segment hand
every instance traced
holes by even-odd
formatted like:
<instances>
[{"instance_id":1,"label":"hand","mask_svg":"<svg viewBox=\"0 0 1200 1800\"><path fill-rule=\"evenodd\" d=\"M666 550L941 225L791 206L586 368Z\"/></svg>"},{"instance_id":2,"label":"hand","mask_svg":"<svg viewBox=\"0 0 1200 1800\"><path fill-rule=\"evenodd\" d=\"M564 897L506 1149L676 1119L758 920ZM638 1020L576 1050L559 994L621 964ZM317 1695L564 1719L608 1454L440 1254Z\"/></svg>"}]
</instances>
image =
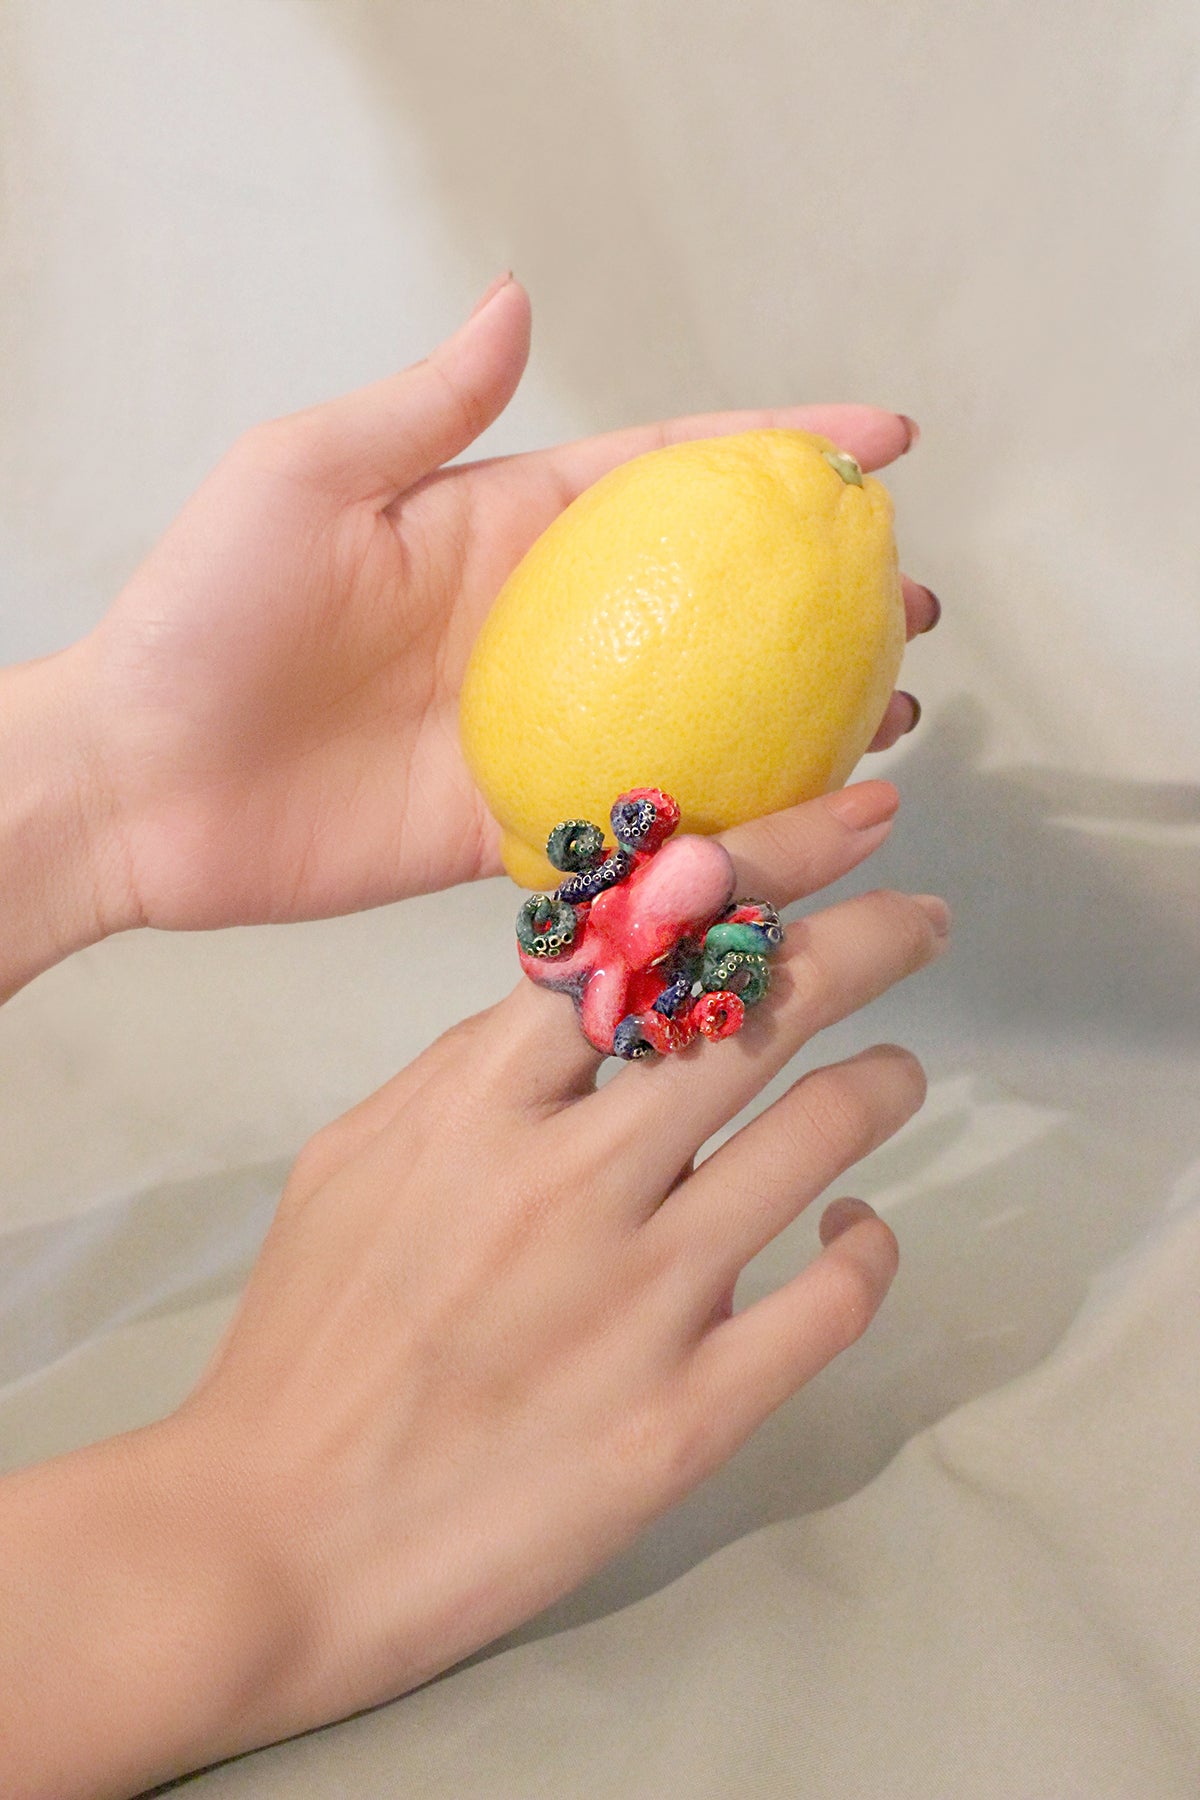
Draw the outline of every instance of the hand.
<instances>
[{"instance_id":1,"label":"hand","mask_svg":"<svg viewBox=\"0 0 1200 1800\"><path fill-rule=\"evenodd\" d=\"M106 1800L401 1694L537 1612L581 1581L724 1461L772 1410L863 1332L897 1267L893 1233L861 1201L836 1201L822 1219L823 1254L776 1293L733 1315L732 1295L741 1268L844 1170L896 1131L922 1103L925 1079L915 1057L889 1044L807 1074L694 1170L694 1156L816 1033L927 963L945 947L946 908L937 898L874 891L790 925L767 994L737 1036L622 1069L597 1091L598 1055L580 1033L569 1001L523 980L503 1002L451 1031L376 1094L317 1135L299 1157L239 1309L195 1390L167 1420L0 1480L0 1681L5 1791L18 1800ZM785 903L847 874L887 836L899 796L888 782L868 782L723 834L743 891Z\"/></svg>"},{"instance_id":2,"label":"hand","mask_svg":"<svg viewBox=\"0 0 1200 1800\"><path fill-rule=\"evenodd\" d=\"M909 447L910 425L897 415L865 406L819 406L681 419L533 453L445 468L505 407L521 376L528 350L529 306L523 289L507 279L430 359L373 387L248 432L204 483L94 632L66 656L93 725L87 761L93 814L104 822L100 910L109 931L137 924L185 928L325 916L499 872L497 836L458 750L455 702L475 633L505 578L535 538L571 499L615 465L668 441L776 424L824 432L874 470ZM910 634L935 622L937 600L905 578ZM915 721L915 702L895 695L876 743L882 748Z\"/></svg>"},{"instance_id":3,"label":"hand","mask_svg":"<svg viewBox=\"0 0 1200 1800\"><path fill-rule=\"evenodd\" d=\"M286 1547L309 1638L257 1729L276 1737L390 1698L424 1681L568 1592L727 1459L772 1410L863 1332L883 1299L898 1260L892 1231L860 1202L836 1202L823 1219L824 1254L774 1295L733 1316L733 1289L742 1267L842 1172L894 1133L923 1103L925 1079L914 1056L889 1044L807 1075L693 1172L693 1157L813 1035L932 960L945 946L946 909L939 899L875 891L789 926L768 996L734 1039L623 1069L597 1092L598 1056L581 1036L569 1002L523 982L500 1004L451 1031L393 1081L311 1141L296 1165L237 1317L195 1393L178 1415L272 1543ZM741 879L782 904L842 876L883 839L896 790L876 782L848 790L868 828L852 830L828 798L723 835Z\"/></svg>"},{"instance_id":4,"label":"hand","mask_svg":"<svg viewBox=\"0 0 1200 1800\"><path fill-rule=\"evenodd\" d=\"M375 1095L313 1138L297 1162L237 1315L195 1391L165 1425L228 1530L240 1563L270 1570L274 1607L260 1618L262 1678L238 1686L254 1700L234 1718L213 1720L212 1756L270 1741L403 1693L535 1613L580 1582L726 1460L771 1411L864 1331L897 1267L894 1235L861 1201L837 1201L822 1220L823 1254L776 1293L735 1315L731 1299L741 1268L843 1171L891 1135L921 1106L925 1079L914 1056L887 1044L806 1075L694 1171L694 1156L816 1033L932 960L945 946L946 909L938 899L874 891L789 926L769 994L735 1038L625 1068L597 1091L598 1056L580 1034L569 1001L522 981L503 1003L455 1028ZM782 904L844 875L884 839L897 796L888 783L869 783L725 834L740 883ZM279 1612L295 1627L289 1652L280 1652Z\"/></svg>"}]
</instances>

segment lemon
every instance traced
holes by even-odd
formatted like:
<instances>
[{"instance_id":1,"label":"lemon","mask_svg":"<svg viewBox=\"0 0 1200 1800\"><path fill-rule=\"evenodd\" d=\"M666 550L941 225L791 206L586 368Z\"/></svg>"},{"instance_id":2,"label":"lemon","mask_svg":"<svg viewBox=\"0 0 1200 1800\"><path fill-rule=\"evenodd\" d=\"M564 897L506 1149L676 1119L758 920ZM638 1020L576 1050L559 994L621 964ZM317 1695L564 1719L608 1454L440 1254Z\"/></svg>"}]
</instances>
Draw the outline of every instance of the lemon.
<instances>
[{"instance_id":1,"label":"lemon","mask_svg":"<svg viewBox=\"0 0 1200 1800\"><path fill-rule=\"evenodd\" d=\"M841 786L873 737L889 700L903 653L905 625L890 494L827 439L799 431L765 430L675 445L634 458L603 477L576 499L537 540L504 585L473 647L460 698L460 733L468 764L502 830L503 864L520 884L551 889L561 878L544 857L548 833L564 818L587 818L604 825L615 797L632 786L662 787L680 802L682 831L707 834Z\"/></svg>"}]
</instances>

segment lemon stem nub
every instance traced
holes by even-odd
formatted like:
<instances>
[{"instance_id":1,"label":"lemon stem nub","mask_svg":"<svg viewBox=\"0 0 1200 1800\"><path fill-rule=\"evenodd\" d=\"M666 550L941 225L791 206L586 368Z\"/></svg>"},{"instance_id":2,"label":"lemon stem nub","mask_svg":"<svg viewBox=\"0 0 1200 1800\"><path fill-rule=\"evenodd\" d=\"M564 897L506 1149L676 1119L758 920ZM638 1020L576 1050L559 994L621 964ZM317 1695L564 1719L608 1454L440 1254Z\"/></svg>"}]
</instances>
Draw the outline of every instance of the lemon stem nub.
<instances>
[{"instance_id":1,"label":"lemon stem nub","mask_svg":"<svg viewBox=\"0 0 1200 1800\"><path fill-rule=\"evenodd\" d=\"M822 453L827 462L846 483L859 486L863 485L862 471L857 461L849 453L826 451Z\"/></svg>"}]
</instances>

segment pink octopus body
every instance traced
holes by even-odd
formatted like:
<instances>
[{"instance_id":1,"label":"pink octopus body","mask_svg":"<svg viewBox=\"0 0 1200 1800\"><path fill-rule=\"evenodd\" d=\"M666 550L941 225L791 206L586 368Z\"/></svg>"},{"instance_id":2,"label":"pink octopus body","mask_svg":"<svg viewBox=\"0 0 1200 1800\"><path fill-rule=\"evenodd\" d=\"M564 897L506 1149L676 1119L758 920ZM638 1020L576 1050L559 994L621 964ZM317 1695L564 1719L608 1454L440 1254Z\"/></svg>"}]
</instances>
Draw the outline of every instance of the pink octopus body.
<instances>
[{"instance_id":1,"label":"pink octopus body","mask_svg":"<svg viewBox=\"0 0 1200 1800\"><path fill-rule=\"evenodd\" d=\"M575 868L554 895L538 895L526 903L526 939L533 947L518 946L522 969L537 984L572 995L585 1036L601 1053L627 1056L677 1049L699 1031L711 1037L727 1035L740 1026L744 1004L735 991L708 992L692 1000L693 976L699 969L707 934L720 921L738 925L756 951L769 951L779 939L778 918L766 903L748 902L732 907L736 876L728 852L713 839L688 835L666 842L678 823L679 807L659 789L636 789L620 797L611 814L619 846L605 856L599 828L573 820L552 832L548 852L559 867ZM555 839L571 833L588 835L582 851L569 844L556 860ZM762 954L747 954L745 944L739 960L766 969ZM765 973L748 1002L765 987Z\"/></svg>"}]
</instances>

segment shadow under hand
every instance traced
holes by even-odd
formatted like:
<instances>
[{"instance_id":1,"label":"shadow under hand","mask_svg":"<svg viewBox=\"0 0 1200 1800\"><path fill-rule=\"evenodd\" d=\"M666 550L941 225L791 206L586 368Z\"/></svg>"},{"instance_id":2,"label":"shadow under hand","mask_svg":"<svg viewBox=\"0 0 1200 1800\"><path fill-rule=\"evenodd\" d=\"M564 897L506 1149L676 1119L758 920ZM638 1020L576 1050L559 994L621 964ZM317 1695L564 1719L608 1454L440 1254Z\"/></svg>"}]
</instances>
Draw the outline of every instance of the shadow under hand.
<instances>
[{"instance_id":1,"label":"shadow under hand","mask_svg":"<svg viewBox=\"0 0 1200 1800\"><path fill-rule=\"evenodd\" d=\"M472 1660L613 1612L668 1583L722 1546L760 1526L836 1504L869 1483L913 1434L1037 1365L1069 1329L1097 1276L1144 1239L1193 1175L1200 1193L1200 1112L1195 1103L1195 1052L1200 1032L1200 831L1191 842L1172 828L1200 825L1200 786L1109 780L1038 768L986 769L982 708L963 700L934 720L897 771L903 798L899 827L868 869L820 895L821 906L869 885L944 892L955 909L955 949L942 962L821 1036L804 1063L829 1062L883 1038L912 1044L932 1079L926 1109L836 1189L870 1196L901 1238L902 1265L888 1300L867 1336L778 1411L719 1473L580 1590ZM738 1289L739 1308L781 1284L816 1252L820 1201L749 1266ZM798 1075L795 1062L759 1099L766 1106Z\"/></svg>"},{"instance_id":2,"label":"shadow under hand","mask_svg":"<svg viewBox=\"0 0 1200 1800\"><path fill-rule=\"evenodd\" d=\"M1195 1045L1200 1027L1200 784L1128 781L1035 767L987 770L979 766L986 749L983 708L964 698L948 709L905 759L899 775L903 798L898 831L872 866L889 885L920 890L933 884L951 900L957 916L956 949L942 993L981 1044L997 1032L1068 1044L1102 1038L1121 1054L1139 1046L1166 1049ZM1195 836L1170 838L1169 830L1194 826Z\"/></svg>"}]
</instances>

